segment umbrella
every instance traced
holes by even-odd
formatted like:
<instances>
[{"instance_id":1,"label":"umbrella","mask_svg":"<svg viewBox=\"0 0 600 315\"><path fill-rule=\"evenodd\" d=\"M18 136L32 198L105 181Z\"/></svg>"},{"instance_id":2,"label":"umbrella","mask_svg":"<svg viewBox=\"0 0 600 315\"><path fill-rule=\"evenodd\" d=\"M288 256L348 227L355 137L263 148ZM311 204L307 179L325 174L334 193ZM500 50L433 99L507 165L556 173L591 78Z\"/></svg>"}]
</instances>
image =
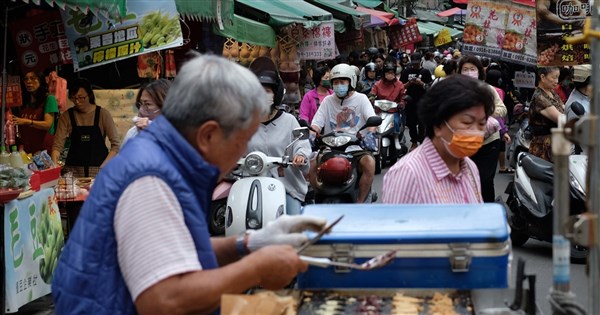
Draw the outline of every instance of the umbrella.
<instances>
[{"instance_id":1,"label":"umbrella","mask_svg":"<svg viewBox=\"0 0 600 315\"><path fill-rule=\"evenodd\" d=\"M436 14L438 16L443 17L447 17L457 15L463 16L467 14L467 10L461 9L457 7L447 10L443 11Z\"/></svg>"}]
</instances>

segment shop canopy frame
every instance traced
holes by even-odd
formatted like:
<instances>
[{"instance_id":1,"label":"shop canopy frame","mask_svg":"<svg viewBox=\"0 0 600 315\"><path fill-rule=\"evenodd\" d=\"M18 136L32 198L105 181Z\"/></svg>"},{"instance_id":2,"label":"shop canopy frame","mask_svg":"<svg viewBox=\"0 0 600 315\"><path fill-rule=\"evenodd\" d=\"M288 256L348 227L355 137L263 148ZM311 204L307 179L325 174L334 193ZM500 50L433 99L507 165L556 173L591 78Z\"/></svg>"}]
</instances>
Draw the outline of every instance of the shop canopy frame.
<instances>
[{"instance_id":1,"label":"shop canopy frame","mask_svg":"<svg viewBox=\"0 0 600 315\"><path fill-rule=\"evenodd\" d=\"M421 34L425 34L427 35L432 34L434 37L438 35L441 30L445 29L449 30L451 37L455 38L461 36L463 32L462 31L452 27L439 24L431 22L423 21L418 21L417 25Z\"/></svg>"},{"instance_id":2,"label":"shop canopy frame","mask_svg":"<svg viewBox=\"0 0 600 315\"><path fill-rule=\"evenodd\" d=\"M276 47L276 32L271 26L234 14L234 17L231 23L225 23L223 29L214 24L213 25L213 32L218 35L225 37L232 38L237 41L255 45L272 47Z\"/></svg>"},{"instance_id":3,"label":"shop canopy frame","mask_svg":"<svg viewBox=\"0 0 600 315\"><path fill-rule=\"evenodd\" d=\"M55 5L64 10L67 8L84 12L92 12L95 14L100 14L114 18L122 17L126 15L126 4L127 0L43 0L53 8ZM33 3L40 6L42 0L20 0L23 2L28 3ZM13 0L11 1L15 2L18 0Z\"/></svg>"},{"instance_id":4,"label":"shop canopy frame","mask_svg":"<svg viewBox=\"0 0 600 315\"><path fill-rule=\"evenodd\" d=\"M349 27L358 30L360 30L363 26L371 24L371 15L369 14L358 11L351 7L344 5L346 1L342 0L305 0L314 5L323 9L331 12L336 19L340 19L346 23L346 27Z\"/></svg>"},{"instance_id":5,"label":"shop canopy frame","mask_svg":"<svg viewBox=\"0 0 600 315\"><path fill-rule=\"evenodd\" d=\"M299 1L265 0L235 0L235 14L239 15L258 22L269 25L275 29L278 29L293 24L299 24L308 29L318 26L323 22L334 22L335 31L342 33L345 29L342 21L334 19L331 13L318 7L304 1Z\"/></svg>"}]
</instances>

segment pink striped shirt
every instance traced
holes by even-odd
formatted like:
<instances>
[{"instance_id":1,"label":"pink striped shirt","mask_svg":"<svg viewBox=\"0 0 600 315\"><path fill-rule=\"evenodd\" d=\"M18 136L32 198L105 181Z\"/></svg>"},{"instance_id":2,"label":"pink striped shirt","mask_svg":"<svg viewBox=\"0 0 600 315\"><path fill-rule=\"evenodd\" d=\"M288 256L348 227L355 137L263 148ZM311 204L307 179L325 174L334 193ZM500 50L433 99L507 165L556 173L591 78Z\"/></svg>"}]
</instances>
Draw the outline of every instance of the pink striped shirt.
<instances>
[{"instance_id":1,"label":"pink striped shirt","mask_svg":"<svg viewBox=\"0 0 600 315\"><path fill-rule=\"evenodd\" d=\"M384 177L383 190L383 203L398 204L449 204L482 203L481 189L478 170L474 162L468 158L464 158L460 164L460 172L456 175L452 174L448 167L442 159L430 139L426 138L422 145L401 159L391 167Z\"/></svg>"}]
</instances>

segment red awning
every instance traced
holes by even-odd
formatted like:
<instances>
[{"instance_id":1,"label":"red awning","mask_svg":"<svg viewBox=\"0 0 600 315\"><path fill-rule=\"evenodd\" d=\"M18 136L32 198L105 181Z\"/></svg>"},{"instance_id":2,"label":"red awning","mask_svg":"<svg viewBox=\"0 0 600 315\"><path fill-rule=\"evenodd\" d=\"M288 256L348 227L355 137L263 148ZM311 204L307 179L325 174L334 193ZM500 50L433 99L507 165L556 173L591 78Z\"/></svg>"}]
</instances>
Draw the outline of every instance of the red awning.
<instances>
[{"instance_id":1,"label":"red awning","mask_svg":"<svg viewBox=\"0 0 600 315\"><path fill-rule=\"evenodd\" d=\"M447 17L457 15L466 15L467 11L468 10L461 9L457 7L437 13L436 15L442 17Z\"/></svg>"},{"instance_id":2,"label":"red awning","mask_svg":"<svg viewBox=\"0 0 600 315\"><path fill-rule=\"evenodd\" d=\"M468 0L454 0L453 2L457 4L468 4Z\"/></svg>"},{"instance_id":3,"label":"red awning","mask_svg":"<svg viewBox=\"0 0 600 315\"><path fill-rule=\"evenodd\" d=\"M356 7L355 10L372 15L382 20L389 26L393 25L400 24L400 21L396 18L395 18L393 13L385 12L366 8L362 7Z\"/></svg>"}]
</instances>

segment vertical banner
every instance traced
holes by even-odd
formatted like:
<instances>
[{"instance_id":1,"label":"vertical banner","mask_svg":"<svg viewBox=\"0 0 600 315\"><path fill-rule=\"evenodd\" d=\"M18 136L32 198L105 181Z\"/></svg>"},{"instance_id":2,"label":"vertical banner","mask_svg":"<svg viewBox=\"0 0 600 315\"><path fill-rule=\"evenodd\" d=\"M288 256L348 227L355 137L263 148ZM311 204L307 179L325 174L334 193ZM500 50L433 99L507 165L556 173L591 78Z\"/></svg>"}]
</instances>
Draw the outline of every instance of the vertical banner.
<instances>
[{"instance_id":1,"label":"vertical banner","mask_svg":"<svg viewBox=\"0 0 600 315\"><path fill-rule=\"evenodd\" d=\"M52 277L64 244L64 236L58 206L53 188L44 189L25 199L12 201L4 205L5 216L4 223L4 241L6 276L6 312L12 313L25 304L50 293Z\"/></svg>"},{"instance_id":2,"label":"vertical banner","mask_svg":"<svg viewBox=\"0 0 600 315\"><path fill-rule=\"evenodd\" d=\"M335 50L334 22L322 22L321 24L311 29L304 28L299 25L293 29L291 35L296 38L299 43L298 56L299 60L316 60L333 59L336 57Z\"/></svg>"},{"instance_id":3,"label":"vertical banner","mask_svg":"<svg viewBox=\"0 0 600 315\"><path fill-rule=\"evenodd\" d=\"M22 106L22 94L20 80L20 76L8 76L6 102L6 106L9 107ZM0 82L0 103L1 105L2 89L2 82Z\"/></svg>"},{"instance_id":4,"label":"vertical banner","mask_svg":"<svg viewBox=\"0 0 600 315\"><path fill-rule=\"evenodd\" d=\"M59 10L47 10L42 13L10 23L10 29L23 74L32 71L37 72L41 72L50 67L71 63L72 59L71 52L68 45L67 39Z\"/></svg>"},{"instance_id":5,"label":"vertical banner","mask_svg":"<svg viewBox=\"0 0 600 315\"><path fill-rule=\"evenodd\" d=\"M591 9L592 3L588 0L552 0L548 1L536 1L536 8L538 20L537 29L537 60L539 66L565 66L583 64L589 64L591 55L589 44L582 44L572 45L565 42L564 37L575 36L573 35L581 34L585 18L591 16Z\"/></svg>"},{"instance_id":6,"label":"vertical banner","mask_svg":"<svg viewBox=\"0 0 600 315\"><path fill-rule=\"evenodd\" d=\"M501 59L511 62L527 65L536 65L536 60L537 39L536 36L536 14L535 9L531 3L513 1L508 16L503 42Z\"/></svg>"},{"instance_id":7,"label":"vertical banner","mask_svg":"<svg viewBox=\"0 0 600 315\"><path fill-rule=\"evenodd\" d=\"M66 33L73 56L74 70L77 71L149 52L181 46L183 42L181 27L178 14L174 0L155 0L151 1L127 1L127 15L121 19L117 20L108 19L102 16L96 16L79 11L69 10L62 11L62 18L64 22Z\"/></svg>"},{"instance_id":8,"label":"vertical banner","mask_svg":"<svg viewBox=\"0 0 600 315\"><path fill-rule=\"evenodd\" d=\"M398 25L390 26L387 32L389 39L390 45L394 48L406 47L406 46L420 42L424 39L419 31L417 22L415 18L408 18L404 26Z\"/></svg>"},{"instance_id":9,"label":"vertical banner","mask_svg":"<svg viewBox=\"0 0 600 315\"><path fill-rule=\"evenodd\" d=\"M490 1L476 0L474 1L469 1L467 11L466 21L463 33L463 48L464 52L493 57L497 58L501 56L505 32L507 16L511 2L498 0Z\"/></svg>"}]
</instances>

